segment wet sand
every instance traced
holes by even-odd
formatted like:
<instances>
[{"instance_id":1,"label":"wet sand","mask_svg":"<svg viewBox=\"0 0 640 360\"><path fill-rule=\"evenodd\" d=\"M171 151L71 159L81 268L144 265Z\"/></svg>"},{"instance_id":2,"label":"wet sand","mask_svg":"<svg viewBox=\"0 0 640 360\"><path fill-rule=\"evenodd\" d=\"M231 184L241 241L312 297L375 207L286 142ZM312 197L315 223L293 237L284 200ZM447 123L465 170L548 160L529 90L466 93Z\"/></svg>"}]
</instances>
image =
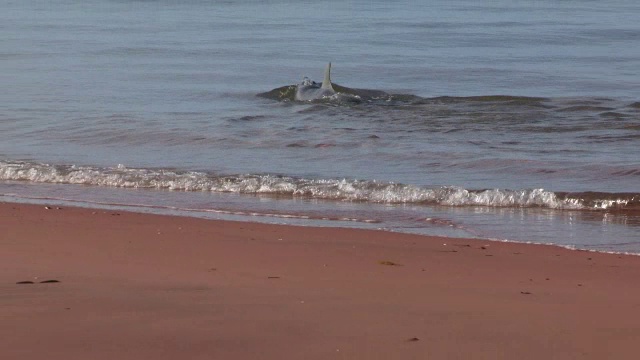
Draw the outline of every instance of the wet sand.
<instances>
[{"instance_id":1,"label":"wet sand","mask_svg":"<svg viewBox=\"0 0 640 360\"><path fill-rule=\"evenodd\" d=\"M197 219L80 208L0 203L0 359L441 359L636 359L640 332L640 257L567 250L555 247L421 236L366 230L300 227Z\"/></svg>"}]
</instances>

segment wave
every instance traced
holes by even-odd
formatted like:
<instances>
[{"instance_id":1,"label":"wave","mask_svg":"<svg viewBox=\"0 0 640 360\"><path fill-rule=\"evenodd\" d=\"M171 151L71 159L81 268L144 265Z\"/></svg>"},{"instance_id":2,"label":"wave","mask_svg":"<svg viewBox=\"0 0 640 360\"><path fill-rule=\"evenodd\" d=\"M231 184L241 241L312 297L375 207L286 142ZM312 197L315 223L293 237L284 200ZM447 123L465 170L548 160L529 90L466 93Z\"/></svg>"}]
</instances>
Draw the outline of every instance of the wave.
<instances>
[{"instance_id":1,"label":"wave","mask_svg":"<svg viewBox=\"0 0 640 360\"><path fill-rule=\"evenodd\" d=\"M55 165L18 161L0 161L0 180L11 181L26 181L36 183L73 184L127 188L141 188L182 191L218 192L275 196L282 197L393 204L405 204L454 206L519 207L535 207L555 209L588 210L640 210L640 194L633 193L555 192L542 189L523 189L517 190L495 189L472 190L451 186L428 187L370 180L338 179L309 179L278 175L262 174L220 175L212 173L166 169L131 168L121 165L114 167L103 167L68 165Z\"/></svg>"}]
</instances>

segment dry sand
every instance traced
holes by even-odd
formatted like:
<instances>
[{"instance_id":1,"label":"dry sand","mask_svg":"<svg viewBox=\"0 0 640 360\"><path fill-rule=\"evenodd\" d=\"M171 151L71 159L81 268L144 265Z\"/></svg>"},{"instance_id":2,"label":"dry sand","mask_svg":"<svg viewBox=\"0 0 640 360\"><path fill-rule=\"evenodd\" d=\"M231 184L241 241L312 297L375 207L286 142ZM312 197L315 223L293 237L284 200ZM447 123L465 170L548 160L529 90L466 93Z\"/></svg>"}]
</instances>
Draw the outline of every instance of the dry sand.
<instances>
[{"instance_id":1,"label":"dry sand","mask_svg":"<svg viewBox=\"0 0 640 360\"><path fill-rule=\"evenodd\" d=\"M299 227L208 220L78 208L0 203L0 359L364 359L637 359L640 339L640 257L572 251L550 246L514 244L347 229ZM28 280L34 284L16 284Z\"/></svg>"}]
</instances>

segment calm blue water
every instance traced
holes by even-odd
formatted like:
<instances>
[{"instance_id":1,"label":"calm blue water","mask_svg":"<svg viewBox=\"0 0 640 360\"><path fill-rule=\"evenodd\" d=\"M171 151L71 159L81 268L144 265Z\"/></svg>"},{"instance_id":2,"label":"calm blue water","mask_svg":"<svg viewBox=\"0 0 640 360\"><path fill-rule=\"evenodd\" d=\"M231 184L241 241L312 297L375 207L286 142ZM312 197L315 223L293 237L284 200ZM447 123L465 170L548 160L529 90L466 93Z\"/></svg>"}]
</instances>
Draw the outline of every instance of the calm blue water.
<instances>
[{"instance_id":1,"label":"calm blue water","mask_svg":"<svg viewBox=\"0 0 640 360\"><path fill-rule=\"evenodd\" d=\"M484 5L471 1L310 1L3 1L0 16L0 187L1 201L64 201L86 206L126 206L140 211L169 212L195 216L318 225L367 227L452 236L465 236L551 243L600 250L640 252L640 25L640 4L632 1L493 1ZM260 98L256 94L300 82L305 75L320 82L325 63L333 62L332 80L343 86L379 90L403 96L356 104L327 101L306 103Z\"/></svg>"}]
</instances>

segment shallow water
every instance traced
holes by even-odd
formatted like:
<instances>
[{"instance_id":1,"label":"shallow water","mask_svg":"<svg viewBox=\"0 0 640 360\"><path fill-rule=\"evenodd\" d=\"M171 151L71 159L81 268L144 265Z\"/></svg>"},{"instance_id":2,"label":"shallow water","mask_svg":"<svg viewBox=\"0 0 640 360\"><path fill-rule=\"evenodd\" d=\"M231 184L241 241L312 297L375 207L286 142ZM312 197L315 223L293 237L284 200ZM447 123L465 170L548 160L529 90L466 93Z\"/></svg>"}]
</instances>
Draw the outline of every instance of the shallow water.
<instances>
[{"instance_id":1,"label":"shallow water","mask_svg":"<svg viewBox=\"0 0 640 360\"><path fill-rule=\"evenodd\" d=\"M196 1L70 1L38 2L9 1L0 17L0 79L6 90L0 93L0 185L1 199L50 201L64 199L91 206L136 204L139 210L317 225L369 227L440 235L481 237L550 243L607 251L640 252L640 95L640 52L637 19L640 8L635 2L554 1L434 2L428 8L418 1L384 2L236 1L227 3ZM302 103L261 98L256 94L299 82L305 75L319 81L327 61L333 61L332 80L343 86L386 91L394 96L357 103L333 101Z\"/></svg>"}]
</instances>

